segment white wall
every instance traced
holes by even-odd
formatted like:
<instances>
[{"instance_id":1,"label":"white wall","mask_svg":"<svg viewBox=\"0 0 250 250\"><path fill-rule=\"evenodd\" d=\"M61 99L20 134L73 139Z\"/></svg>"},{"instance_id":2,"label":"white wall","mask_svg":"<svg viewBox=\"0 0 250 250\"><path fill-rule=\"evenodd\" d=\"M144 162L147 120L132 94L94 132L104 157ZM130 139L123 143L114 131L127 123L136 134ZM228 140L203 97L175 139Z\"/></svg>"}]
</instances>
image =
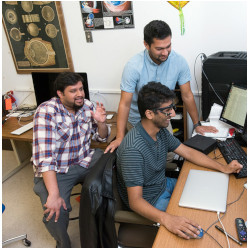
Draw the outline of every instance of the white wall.
<instances>
[{"instance_id":1,"label":"white wall","mask_svg":"<svg viewBox=\"0 0 250 250\"><path fill-rule=\"evenodd\" d=\"M86 43L80 11L80 6L78 1L66 1L62 2L64 15L75 71L87 72L90 89L95 92L99 91L103 96L94 95L93 99L99 99L104 102L108 110L117 110L120 93L119 85L123 68L128 59L140 51L144 49L143 42L143 28L150 21L154 19L160 19L165 21L170 25L173 35L172 41L173 49L184 56L187 59L192 75L191 87L195 95L197 95L197 88L193 76L195 59L199 53L203 52L208 56L219 51L247 51L247 1L190 1L183 9L186 33L182 37L180 33L180 23L178 10L165 1L133 1L135 28L122 30L101 30L92 32L93 39L93 43ZM8 90L16 90L15 95L20 103L31 92L21 92L17 90L33 89L31 75L24 75L16 74L15 68L4 31L2 31L2 52L3 62L2 70L3 86L2 90L4 94ZM197 60L196 67L196 75L199 87L201 80L200 60ZM35 103L34 94L31 94L25 102Z\"/></svg>"}]
</instances>

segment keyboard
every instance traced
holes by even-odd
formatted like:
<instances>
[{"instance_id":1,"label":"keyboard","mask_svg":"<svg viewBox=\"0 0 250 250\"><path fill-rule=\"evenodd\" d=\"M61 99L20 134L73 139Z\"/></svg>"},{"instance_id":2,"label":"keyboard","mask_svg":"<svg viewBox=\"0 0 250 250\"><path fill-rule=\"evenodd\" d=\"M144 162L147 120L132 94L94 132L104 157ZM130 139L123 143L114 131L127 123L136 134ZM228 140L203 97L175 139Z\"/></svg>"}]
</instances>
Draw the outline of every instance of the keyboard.
<instances>
[{"instance_id":1,"label":"keyboard","mask_svg":"<svg viewBox=\"0 0 250 250\"><path fill-rule=\"evenodd\" d=\"M29 130L33 128L33 122L31 122L27 124L11 132L11 134L18 135L20 135Z\"/></svg>"},{"instance_id":2,"label":"keyboard","mask_svg":"<svg viewBox=\"0 0 250 250\"><path fill-rule=\"evenodd\" d=\"M233 138L229 138L228 140L222 141L217 142L217 145L221 153L225 159L228 164L233 160L237 160L239 163L243 165L243 169L237 174L236 172L235 174L236 178L243 178L247 177L247 156L246 152L242 149L238 142Z\"/></svg>"}]
</instances>

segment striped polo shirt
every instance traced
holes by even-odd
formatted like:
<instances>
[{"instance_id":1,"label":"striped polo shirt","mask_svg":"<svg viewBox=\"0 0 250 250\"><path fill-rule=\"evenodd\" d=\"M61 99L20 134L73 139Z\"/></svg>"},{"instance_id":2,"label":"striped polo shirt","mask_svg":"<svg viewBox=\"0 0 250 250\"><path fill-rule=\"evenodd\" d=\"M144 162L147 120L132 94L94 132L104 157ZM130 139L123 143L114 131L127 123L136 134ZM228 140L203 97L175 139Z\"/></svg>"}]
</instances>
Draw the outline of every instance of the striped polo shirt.
<instances>
[{"instance_id":1,"label":"striped polo shirt","mask_svg":"<svg viewBox=\"0 0 250 250\"><path fill-rule=\"evenodd\" d=\"M129 131L120 145L117 150L117 171L118 191L124 203L129 207L127 192L127 187L142 186L143 188L143 198L152 205L154 204L165 189L166 183L165 171L167 158L167 153L175 150L181 143L178 139L171 135L166 128L162 128L157 134L157 141L153 140L141 125L139 121L134 128Z\"/></svg>"}]
</instances>

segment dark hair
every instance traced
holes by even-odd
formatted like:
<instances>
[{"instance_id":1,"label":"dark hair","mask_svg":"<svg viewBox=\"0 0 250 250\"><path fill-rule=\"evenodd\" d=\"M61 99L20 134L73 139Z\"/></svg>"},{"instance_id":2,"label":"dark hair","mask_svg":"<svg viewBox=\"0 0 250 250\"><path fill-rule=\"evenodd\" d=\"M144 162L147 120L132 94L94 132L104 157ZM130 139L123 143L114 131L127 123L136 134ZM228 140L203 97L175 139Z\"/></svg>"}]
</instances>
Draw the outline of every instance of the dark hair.
<instances>
[{"instance_id":1,"label":"dark hair","mask_svg":"<svg viewBox=\"0 0 250 250\"><path fill-rule=\"evenodd\" d=\"M62 91L60 92L64 93L64 91L67 86L71 86L76 84L76 83L80 81L84 84L84 82L83 78L79 74L72 72L63 72L58 75L54 83L54 88L56 96L58 97L57 92L58 91Z\"/></svg>"},{"instance_id":2,"label":"dark hair","mask_svg":"<svg viewBox=\"0 0 250 250\"><path fill-rule=\"evenodd\" d=\"M156 38L161 40L164 39L169 36L172 36L172 33L170 28L168 24L163 21L159 20L153 20L144 27L144 40L149 46L152 44L153 40L153 38Z\"/></svg>"},{"instance_id":3,"label":"dark hair","mask_svg":"<svg viewBox=\"0 0 250 250\"><path fill-rule=\"evenodd\" d=\"M167 87L159 82L149 82L148 84L143 86L139 92L138 97L137 104L138 102L138 108L141 118L145 118L145 111L147 110L151 110L155 112L156 113L155 109L159 108L162 104L169 101L174 99L176 94Z\"/></svg>"}]
</instances>

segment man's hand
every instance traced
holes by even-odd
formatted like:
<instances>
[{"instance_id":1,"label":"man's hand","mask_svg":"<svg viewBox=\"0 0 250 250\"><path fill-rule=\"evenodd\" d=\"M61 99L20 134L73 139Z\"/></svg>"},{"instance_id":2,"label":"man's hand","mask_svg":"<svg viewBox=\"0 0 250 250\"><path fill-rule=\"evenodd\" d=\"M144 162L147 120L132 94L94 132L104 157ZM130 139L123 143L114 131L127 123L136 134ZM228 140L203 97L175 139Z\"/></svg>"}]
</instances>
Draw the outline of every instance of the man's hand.
<instances>
[{"instance_id":1,"label":"man's hand","mask_svg":"<svg viewBox=\"0 0 250 250\"><path fill-rule=\"evenodd\" d=\"M44 214L45 214L49 213L48 218L47 216L46 221L49 221L56 212L55 221L56 222L57 222L60 214L60 209L62 205L64 209L67 210L66 204L64 200L59 196L55 196L49 195L47 199L47 201L45 205L44 203L44 207L46 207L46 211L45 209Z\"/></svg>"},{"instance_id":2,"label":"man's hand","mask_svg":"<svg viewBox=\"0 0 250 250\"><path fill-rule=\"evenodd\" d=\"M195 129L195 130L198 134L205 135L203 134L207 132L210 133L217 133L218 131L215 127L211 126L197 126Z\"/></svg>"},{"instance_id":3,"label":"man's hand","mask_svg":"<svg viewBox=\"0 0 250 250\"><path fill-rule=\"evenodd\" d=\"M166 213L166 217L163 220L163 224L169 231L179 236L180 237L187 239L189 239L191 238L184 233L186 233L191 236L195 238L199 235L200 231L196 228L201 229L201 227L196 223L184 217L177 216L171 215Z\"/></svg>"},{"instance_id":4,"label":"man's hand","mask_svg":"<svg viewBox=\"0 0 250 250\"><path fill-rule=\"evenodd\" d=\"M96 102L97 105L96 106L95 114L93 111L90 111L93 118L99 123L105 123L106 121L106 112L104 107L102 103Z\"/></svg>"},{"instance_id":5,"label":"man's hand","mask_svg":"<svg viewBox=\"0 0 250 250\"><path fill-rule=\"evenodd\" d=\"M110 143L107 147L104 152L105 153L109 152L110 149L111 154L121 143L122 141L123 140L118 138L116 139Z\"/></svg>"},{"instance_id":6,"label":"man's hand","mask_svg":"<svg viewBox=\"0 0 250 250\"><path fill-rule=\"evenodd\" d=\"M232 162L225 167L225 169L224 173L230 174L231 173L239 173L240 171L243 167L237 160L233 160Z\"/></svg>"}]
</instances>

